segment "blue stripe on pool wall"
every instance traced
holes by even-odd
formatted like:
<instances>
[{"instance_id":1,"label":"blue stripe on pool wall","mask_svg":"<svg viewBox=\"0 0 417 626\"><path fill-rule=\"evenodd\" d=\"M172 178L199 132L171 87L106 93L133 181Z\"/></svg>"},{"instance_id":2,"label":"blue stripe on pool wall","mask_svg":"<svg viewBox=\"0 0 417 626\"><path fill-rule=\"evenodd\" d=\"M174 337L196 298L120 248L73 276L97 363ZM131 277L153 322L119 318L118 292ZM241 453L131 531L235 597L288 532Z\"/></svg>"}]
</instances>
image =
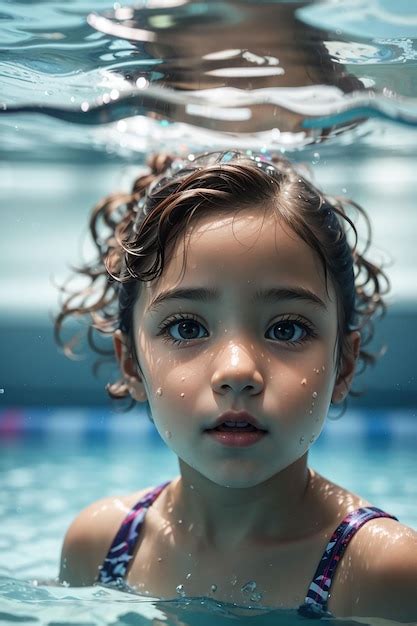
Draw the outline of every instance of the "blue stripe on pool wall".
<instances>
[{"instance_id":1,"label":"blue stripe on pool wall","mask_svg":"<svg viewBox=\"0 0 417 626\"><path fill-rule=\"evenodd\" d=\"M154 426L149 420L145 412L138 410L127 413L119 413L103 407L48 407L47 409L38 407L11 407L0 410L0 441L14 440L30 436L36 436L49 441L64 440L69 443L87 443L98 439L109 441L134 439L145 436L159 436ZM363 439L367 438L390 439L417 438L417 412L413 410L385 410L365 409L348 411L338 420L328 419L320 437L321 441L330 441L334 438L353 436Z\"/></svg>"}]
</instances>

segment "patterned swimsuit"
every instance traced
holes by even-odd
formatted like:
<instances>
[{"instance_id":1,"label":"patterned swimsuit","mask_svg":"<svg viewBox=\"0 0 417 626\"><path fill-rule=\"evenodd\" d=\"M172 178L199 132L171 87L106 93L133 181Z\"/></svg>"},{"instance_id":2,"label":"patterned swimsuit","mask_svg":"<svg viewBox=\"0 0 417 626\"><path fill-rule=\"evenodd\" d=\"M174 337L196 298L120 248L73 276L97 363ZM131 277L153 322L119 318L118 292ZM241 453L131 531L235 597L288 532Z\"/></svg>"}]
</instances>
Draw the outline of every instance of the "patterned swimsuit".
<instances>
[{"instance_id":1,"label":"patterned swimsuit","mask_svg":"<svg viewBox=\"0 0 417 626\"><path fill-rule=\"evenodd\" d=\"M337 567L350 541L357 531L367 522L373 519L384 517L397 520L397 518L376 507L365 507L354 510L345 517L335 530L327 545L307 592L304 602L298 609L298 613L305 617L334 617L327 609L327 604L333 577ZM129 562L132 558L134 550L147 510L153 503L170 481L168 481L147 492L131 510L123 521L118 532L115 537L100 570L97 582L101 584L125 588L124 578L127 572Z\"/></svg>"}]
</instances>

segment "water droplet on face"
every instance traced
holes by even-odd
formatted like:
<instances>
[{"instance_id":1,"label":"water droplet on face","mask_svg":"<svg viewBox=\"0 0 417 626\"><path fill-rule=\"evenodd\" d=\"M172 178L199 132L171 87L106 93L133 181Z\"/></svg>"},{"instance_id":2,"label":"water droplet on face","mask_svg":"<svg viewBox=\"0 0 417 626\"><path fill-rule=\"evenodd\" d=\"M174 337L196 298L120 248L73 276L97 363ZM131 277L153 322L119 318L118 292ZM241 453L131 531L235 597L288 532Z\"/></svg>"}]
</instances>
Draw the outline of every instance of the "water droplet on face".
<instances>
[{"instance_id":1,"label":"water droplet on face","mask_svg":"<svg viewBox=\"0 0 417 626\"><path fill-rule=\"evenodd\" d=\"M217 586L216 584L212 584L211 586L211 590L212 592L216 592L217 590Z\"/></svg>"},{"instance_id":2,"label":"water droplet on face","mask_svg":"<svg viewBox=\"0 0 417 626\"><path fill-rule=\"evenodd\" d=\"M182 392L180 395L182 398L185 397L185 393Z\"/></svg>"},{"instance_id":3,"label":"water droplet on face","mask_svg":"<svg viewBox=\"0 0 417 626\"><path fill-rule=\"evenodd\" d=\"M170 505L167 510L168 510L168 513L172 513L173 509L172 505L171 507Z\"/></svg>"},{"instance_id":4,"label":"water droplet on face","mask_svg":"<svg viewBox=\"0 0 417 626\"><path fill-rule=\"evenodd\" d=\"M306 385L307 381L306 378L303 378L301 381L301 385Z\"/></svg>"},{"instance_id":5,"label":"water droplet on face","mask_svg":"<svg viewBox=\"0 0 417 626\"><path fill-rule=\"evenodd\" d=\"M194 485L190 484L189 488L192 490L194 490Z\"/></svg>"},{"instance_id":6,"label":"water droplet on face","mask_svg":"<svg viewBox=\"0 0 417 626\"><path fill-rule=\"evenodd\" d=\"M325 367L323 364L322 369L322 371L325 371Z\"/></svg>"},{"instance_id":7,"label":"water droplet on face","mask_svg":"<svg viewBox=\"0 0 417 626\"><path fill-rule=\"evenodd\" d=\"M185 381L185 377L182 377L181 380L183 383Z\"/></svg>"},{"instance_id":8,"label":"water droplet on face","mask_svg":"<svg viewBox=\"0 0 417 626\"><path fill-rule=\"evenodd\" d=\"M300 437L299 442L301 445L303 443L305 439L303 438L305 437Z\"/></svg>"},{"instance_id":9,"label":"water droplet on face","mask_svg":"<svg viewBox=\"0 0 417 626\"><path fill-rule=\"evenodd\" d=\"M310 443L313 443L315 439L315 435L313 435L310 439Z\"/></svg>"},{"instance_id":10,"label":"water droplet on face","mask_svg":"<svg viewBox=\"0 0 417 626\"><path fill-rule=\"evenodd\" d=\"M233 575L230 581L232 586L235 586L237 583L237 576L235 575Z\"/></svg>"},{"instance_id":11,"label":"water droplet on face","mask_svg":"<svg viewBox=\"0 0 417 626\"><path fill-rule=\"evenodd\" d=\"M162 389L160 386L156 391L156 395L161 396L162 396Z\"/></svg>"},{"instance_id":12,"label":"water droplet on face","mask_svg":"<svg viewBox=\"0 0 417 626\"><path fill-rule=\"evenodd\" d=\"M317 398L318 394L315 390L312 395L313 398Z\"/></svg>"},{"instance_id":13,"label":"water droplet on face","mask_svg":"<svg viewBox=\"0 0 417 626\"><path fill-rule=\"evenodd\" d=\"M178 524L182 524L183 522L182 518L181 520L180 518L178 521Z\"/></svg>"},{"instance_id":14,"label":"water droplet on face","mask_svg":"<svg viewBox=\"0 0 417 626\"><path fill-rule=\"evenodd\" d=\"M311 411L310 409L309 414L312 415L313 413L312 409Z\"/></svg>"},{"instance_id":15,"label":"water droplet on face","mask_svg":"<svg viewBox=\"0 0 417 626\"><path fill-rule=\"evenodd\" d=\"M167 439L168 439L172 438L172 434L171 432L167 430L166 432L165 430L165 435Z\"/></svg>"},{"instance_id":16,"label":"water droplet on face","mask_svg":"<svg viewBox=\"0 0 417 626\"><path fill-rule=\"evenodd\" d=\"M184 585L182 584L178 585L176 588L177 595L178 594L183 597L187 594L186 593L184 589Z\"/></svg>"},{"instance_id":17,"label":"water droplet on face","mask_svg":"<svg viewBox=\"0 0 417 626\"><path fill-rule=\"evenodd\" d=\"M186 579L189 580L191 577L191 573L189 573L186 575Z\"/></svg>"},{"instance_id":18,"label":"water droplet on face","mask_svg":"<svg viewBox=\"0 0 417 626\"><path fill-rule=\"evenodd\" d=\"M160 557L158 557L157 561L160 562L162 562L162 558Z\"/></svg>"},{"instance_id":19,"label":"water droplet on face","mask_svg":"<svg viewBox=\"0 0 417 626\"><path fill-rule=\"evenodd\" d=\"M249 581L243 585L240 590L243 593L253 593L256 589L257 585L255 581Z\"/></svg>"}]
</instances>

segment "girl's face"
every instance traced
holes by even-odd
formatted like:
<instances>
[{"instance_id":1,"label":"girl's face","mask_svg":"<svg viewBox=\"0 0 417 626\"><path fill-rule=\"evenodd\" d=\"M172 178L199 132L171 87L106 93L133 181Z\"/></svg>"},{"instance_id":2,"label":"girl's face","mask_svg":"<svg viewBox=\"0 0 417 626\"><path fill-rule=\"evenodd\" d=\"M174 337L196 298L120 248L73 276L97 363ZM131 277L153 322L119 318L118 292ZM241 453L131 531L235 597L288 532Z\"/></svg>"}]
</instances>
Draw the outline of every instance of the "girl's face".
<instances>
[{"instance_id":1,"label":"girl's face","mask_svg":"<svg viewBox=\"0 0 417 626\"><path fill-rule=\"evenodd\" d=\"M336 295L332 284L327 298L322 267L311 248L280 222L271 211L261 216L257 210L245 209L238 214L215 214L200 218L187 233L185 262L183 237L178 243L160 279L144 285L134 311L135 341L144 378L129 377L132 395L138 399L148 399L155 424L162 438L184 463L217 484L230 487L250 487L269 479L304 455L321 431L335 388L336 377L335 348L337 325ZM246 411L255 417L267 433L260 441L248 447L226 447L204 431L226 410ZM284 289L290 291L307 290L313 294L311 301L279 292ZM194 294L173 294L178 290L199 290ZM160 303L151 306L157 297Z\"/></svg>"}]
</instances>

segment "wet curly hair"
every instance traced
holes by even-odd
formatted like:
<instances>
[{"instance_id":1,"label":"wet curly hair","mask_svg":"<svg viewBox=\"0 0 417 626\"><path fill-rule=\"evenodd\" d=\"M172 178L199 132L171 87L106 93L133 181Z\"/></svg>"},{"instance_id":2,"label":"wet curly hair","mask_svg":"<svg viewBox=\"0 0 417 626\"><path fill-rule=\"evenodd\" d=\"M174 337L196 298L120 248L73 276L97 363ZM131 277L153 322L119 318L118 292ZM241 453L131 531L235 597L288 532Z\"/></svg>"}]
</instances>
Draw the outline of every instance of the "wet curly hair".
<instances>
[{"instance_id":1,"label":"wet curly hair","mask_svg":"<svg viewBox=\"0 0 417 626\"><path fill-rule=\"evenodd\" d=\"M389 279L381 268L365 257L371 242L371 224L363 208L345 196L327 196L311 182L298 166L280 155L266 160L263 156L236 151L230 151L181 160L164 153L153 155L148 161L148 168L135 179L130 193L112 193L96 204L91 213L89 228L96 254L94 259L79 267L73 267L75 274L88 277L89 286L71 292L67 283L60 288L64 298L54 324L55 340L69 358L75 358L73 350L83 331L66 343L62 338L63 324L68 318L87 319L87 342L101 357L94 367L94 372L107 359L115 363L114 348L105 349L96 345L95 336L111 336L118 327L125 333L129 347L141 372L132 332L133 306L138 296L141 284L159 277L175 244L191 222L214 209L229 212L247 207L273 206L278 216L317 253L324 270L327 289L329 274L337 292L338 324L337 356L338 374L348 350L347 334L355 330L360 332L361 344L358 360L363 362L361 373L384 353L386 345L376 354L363 349L374 337L374 318L385 315L387 306L382 296L390 290ZM107 394L114 399L131 399L130 403L122 409L130 410L135 403L123 378L106 385ZM363 252L358 252L358 233L347 212L355 208L366 221L368 235ZM349 226L356 237L352 244L348 240ZM356 397L364 393L350 388L348 393ZM345 412L346 395L341 415ZM147 403L148 418L152 419Z\"/></svg>"}]
</instances>

